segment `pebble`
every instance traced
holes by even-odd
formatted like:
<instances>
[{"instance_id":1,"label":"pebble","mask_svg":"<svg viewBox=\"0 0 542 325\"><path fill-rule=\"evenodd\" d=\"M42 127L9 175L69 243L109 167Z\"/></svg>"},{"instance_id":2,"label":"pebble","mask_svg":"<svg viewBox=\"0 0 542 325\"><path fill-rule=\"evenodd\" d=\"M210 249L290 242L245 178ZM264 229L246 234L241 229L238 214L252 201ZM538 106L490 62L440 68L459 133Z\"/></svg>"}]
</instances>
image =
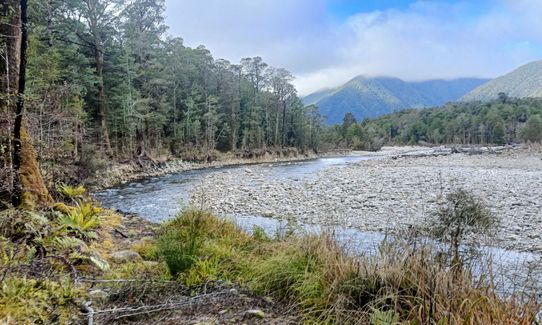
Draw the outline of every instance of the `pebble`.
<instances>
[{"instance_id":1,"label":"pebble","mask_svg":"<svg viewBox=\"0 0 542 325\"><path fill-rule=\"evenodd\" d=\"M533 199L542 197L542 163L535 154L522 151L512 155L505 152L501 155L473 155L461 154L419 157L405 157L395 160L387 158L370 160L337 168L331 168L320 171L315 177L273 180L265 177L267 166L253 166L250 173L222 174L204 178L201 186L204 190L215 213L226 215L235 214L263 216L283 219L287 217L307 223L348 226L371 231L387 230L387 225L416 226L426 222L441 200L441 195L445 196L456 188L464 188L481 198L501 221L501 226L496 237L491 243L508 249L527 250L542 246L542 239L530 230L542 228L542 200ZM263 178L267 181L253 185ZM250 200L247 193L251 194Z\"/></svg>"}]
</instances>

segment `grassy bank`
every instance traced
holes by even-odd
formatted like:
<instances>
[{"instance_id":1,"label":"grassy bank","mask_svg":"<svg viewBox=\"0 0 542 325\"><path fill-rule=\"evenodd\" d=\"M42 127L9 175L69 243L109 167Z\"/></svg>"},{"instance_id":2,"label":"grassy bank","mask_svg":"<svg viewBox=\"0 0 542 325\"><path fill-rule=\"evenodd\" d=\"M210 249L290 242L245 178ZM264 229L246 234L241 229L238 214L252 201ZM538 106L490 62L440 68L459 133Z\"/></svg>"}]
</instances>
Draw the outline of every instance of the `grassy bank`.
<instances>
[{"instance_id":1,"label":"grassy bank","mask_svg":"<svg viewBox=\"0 0 542 325\"><path fill-rule=\"evenodd\" d=\"M270 239L261 229L256 229L253 235L248 235L227 221L220 220L205 212L189 211L162 227L161 234L152 248L167 263L170 274L189 286L220 279L239 283L261 294L268 294L297 308L304 316L306 322L323 323L390 324L398 323L421 324L532 324L536 313L536 304L519 303L513 299L505 300L499 298L490 282L478 281L471 275L472 271L465 267L451 267L437 254L427 247L414 247L400 241L384 244L377 256L350 256L336 243L330 234L301 236L286 233Z\"/></svg>"}]
</instances>

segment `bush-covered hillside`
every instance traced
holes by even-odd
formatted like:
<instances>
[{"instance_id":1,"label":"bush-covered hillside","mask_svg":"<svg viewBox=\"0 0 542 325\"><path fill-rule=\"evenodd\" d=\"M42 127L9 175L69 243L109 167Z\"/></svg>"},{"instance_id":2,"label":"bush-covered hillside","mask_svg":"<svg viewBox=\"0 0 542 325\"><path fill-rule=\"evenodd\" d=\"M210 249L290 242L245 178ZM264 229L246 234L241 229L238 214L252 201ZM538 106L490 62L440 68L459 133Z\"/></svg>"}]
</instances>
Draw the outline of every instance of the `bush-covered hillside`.
<instances>
[{"instance_id":1,"label":"bush-covered hillside","mask_svg":"<svg viewBox=\"0 0 542 325\"><path fill-rule=\"evenodd\" d=\"M330 136L335 137L335 141L344 141L355 148L368 149L376 143L380 145L398 145L424 143L437 144L458 144L473 145L504 144L526 142L538 142L542 140L542 99L512 99L503 97L498 100L490 102L451 103L441 107L420 110L412 109L383 116L379 118L355 123L355 119L350 115L345 116L342 127L336 126L336 134Z\"/></svg>"}]
</instances>

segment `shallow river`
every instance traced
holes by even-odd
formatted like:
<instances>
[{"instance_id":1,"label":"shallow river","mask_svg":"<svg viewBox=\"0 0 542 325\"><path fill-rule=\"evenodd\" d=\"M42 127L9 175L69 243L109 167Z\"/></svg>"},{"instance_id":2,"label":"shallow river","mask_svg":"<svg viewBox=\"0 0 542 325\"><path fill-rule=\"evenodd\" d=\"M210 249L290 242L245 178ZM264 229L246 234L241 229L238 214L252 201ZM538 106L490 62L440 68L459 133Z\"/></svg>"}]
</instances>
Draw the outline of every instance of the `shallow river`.
<instances>
[{"instance_id":1,"label":"shallow river","mask_svg":"<svg viewBox=\"0 0 542 325\"><path fill-rule=\"evenodd\" d=\"M250 166L244 165L194 170L175 174L164 175L130 183L100 192L96 196L104 206L131 213L136 213L154 222L158 222L169 219L177 213L182 207L187 205L189 201L188 193L190 189L197 187L201 178L227 170L233 173L238 172L241 177ZM264 168L264 177L268 179L301 179L314 176L319 171L326 168L341 167L347 164L369 159L369 157L354 155L345 157L322 158L308 161L283 163L261 164L269 168Z\"/></svg>"},{"instance_id":2,"label":"shallow river","mask_svg":"<svg viewBox=\"0 0 542 325\"><path fill-rule=\"evenodd\" d=\"M202 178L227 170L232 173L237 173L241 177L250 171L250 166L245 165L195 170L146 179L105 190L95 195L105 207L116 209L128 213L135 213L153 222L160 222L171 218L187 205L190 199L188 194L190 190L197 187ZM540 256L533 254L506 250L494 247L483 247L483 255L492 255L494 262L493 267L502 278L497 280L501 291L513 290L512 286L527 279L528 275L537 270L540 262ZM372 158L358 155L352 155L343 157L325 158L301 162L263 164L262 172L264 179L274 180L297 181L313 177L320 171L327 168L340 168L349 164ZM333 227L333 231L338 241L351 251L355 253L375 253L378 246L385 237L384 233L361 231L353 228ZM238 215L229 217L243 229L251 231L255 225L261 227L269 234L273 234L286 226L287 221L255 216ZM306 232L319 232L323 230L319 225L303 225L299 227ZM535 275L536 280L542 279L541 275Z\"/></svg>"}]
</instances>

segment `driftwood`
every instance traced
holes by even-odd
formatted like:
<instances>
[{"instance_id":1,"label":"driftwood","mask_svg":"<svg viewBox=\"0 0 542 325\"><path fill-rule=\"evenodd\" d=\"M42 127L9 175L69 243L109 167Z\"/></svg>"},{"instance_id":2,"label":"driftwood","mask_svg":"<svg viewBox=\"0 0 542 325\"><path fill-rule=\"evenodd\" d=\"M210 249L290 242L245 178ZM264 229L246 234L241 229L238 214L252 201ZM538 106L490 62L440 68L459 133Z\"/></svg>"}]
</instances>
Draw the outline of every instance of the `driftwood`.
<instances>
[{"instance_id":1,"label":"driftwood","mask_svg":"<svg viewBox=\"0 0 542 325\"><path fill-rule=\"evenodd\" d=\"M449 148L436 148L430 151L408 153L392 156L392 159L405 158L433 157L444 156L461 153L470 155L491 154L500 154L504 151L512 150L518 148L514 146L483 147L477 146L462 147L460 146L453 146Z\"/></svg>"}]
</instances>

